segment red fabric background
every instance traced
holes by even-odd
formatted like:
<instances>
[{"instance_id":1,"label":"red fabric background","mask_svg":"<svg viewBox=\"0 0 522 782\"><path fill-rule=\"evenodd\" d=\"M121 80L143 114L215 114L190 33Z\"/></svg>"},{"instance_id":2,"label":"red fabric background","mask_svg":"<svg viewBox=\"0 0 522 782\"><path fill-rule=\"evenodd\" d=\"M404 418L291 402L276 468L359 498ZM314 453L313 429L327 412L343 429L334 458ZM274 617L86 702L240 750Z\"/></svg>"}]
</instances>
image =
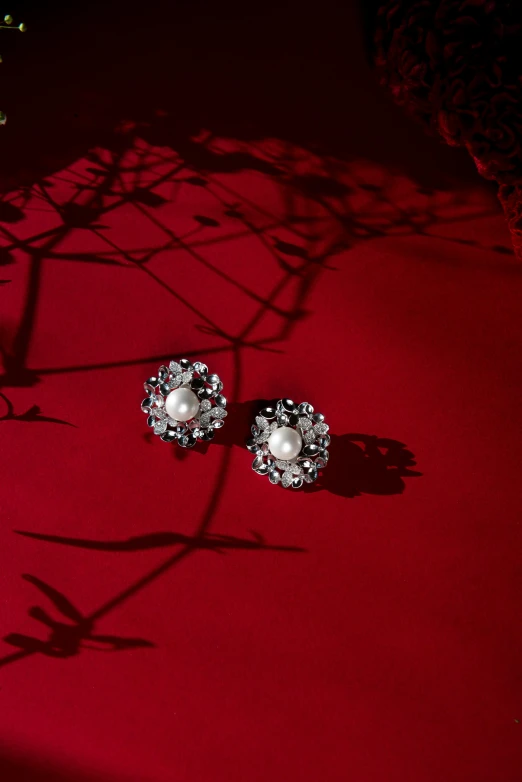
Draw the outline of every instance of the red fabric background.
<instances>
[{"instance_id":1,"label":"red fabric background","mask_svg":"<svg viewBox=\"0 0 522 782\"><path fill-rule=\"evenodd\" d=\"M0 729L3 779L219 782L310 780L373 782L514 782L520 778L520 503L521 275L494 195L457 154L419 136L372 84L353 15L315 17L302 8L258 18L219 18L182 6L151 19L113 7L103 28L90 18L65 17L62 26L37 28L29 52L13 52L18 88L7 87L9 123L2 132L5 199L0 203L2 388L1 409ZM287 395L311 403L326 414L333 436L332 459L316 490L291 493L251 472L251 455L242 447L257 400ZM151 437L139 408L142 382L166 359L185 356L204 359L224 380L231 413L211 447L184 453ZM143 645L109 652L88 639L92 634L143 640ZM31 610L36 605L67 626L53 640ZM81 546L43 540L41 535L84 540ZM99 59L86 57L96 34ZM42 581L57 591L53 599L43 593ZM47 116L36 134L33 118Z\"/></svg>"}]
</instances>

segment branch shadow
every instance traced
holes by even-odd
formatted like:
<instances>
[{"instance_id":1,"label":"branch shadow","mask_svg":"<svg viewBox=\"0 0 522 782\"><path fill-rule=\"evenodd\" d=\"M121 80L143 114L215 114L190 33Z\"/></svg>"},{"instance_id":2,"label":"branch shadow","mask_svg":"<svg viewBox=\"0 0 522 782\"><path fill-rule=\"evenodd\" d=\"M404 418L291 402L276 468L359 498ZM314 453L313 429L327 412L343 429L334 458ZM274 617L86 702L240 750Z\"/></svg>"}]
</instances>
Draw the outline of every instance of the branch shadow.
<instances>
[{"instance_id":1,"label":"branch shadow","mask_svg":"<svg viewBox=\"0 0 522 782\"><path fill-rule=\"evenodd\" d=\"M229 550L262 551L276 551L298 553L305 553L305 549L301 547L275 544L269 544L261 533L251 530L252 539L210 533L200 536L192 536L169 531L163 531L132 537L125 540L107 541L85 539L51 535L20 530L13 530L17 534L41 541L97 551L112 552L138 552L181 545L194 549L206 550L221 554Z\"/></svg>"},{"instance_id":2,"label":"branch shadow","mask_svg":"<svg viewBox=\"0 0 522 782\"><path fill-rule=\"evenodd\" d=\"M95 633L95 623L92 617L84 616L63 593L33 575L25 574L23 578L38 589L52 604L54 608L67 622L53 617L41 606L32 606L28 612L29 616L44 626L49 634L46 640L18 633L10 633L4 637L4 641L26 655L31 654L41 654L45 656L64 659L78 655L83 647L99 651L121 651L155 646L152 642L139 638L129 638L112 635ZM18 655L11 655L0 659L0 668L16 660Z\"/></svg>"},{"instance_id":3,"label":"branch shadow","mask_svg":"<svg viewBox=\"0 0 522 782\"><path fill-rule=\"evenodd\" d=\"M4 393L0 391L0 398L5 404L6 410L4 414L0 417L0 421L15 421L35 423L50 423L68 426L77 428L75 424L59 418L43 415L38 405L34 405L22 414L15 414L12 402Z\"/></svg>"},{"instance_id":4,"label":"branch shadow","mask_svg":"<svg viewBox=\"0 0 522 782\"><path fill-rule=\"evenodd\" d=\"M40 654L48 657L64 659L78 655L81 651L87 649L95 651L113 652L155 647L154 643L143 638L125 637L95 632L95 620L108 611L106 604L89 616L83 615L64 594L35 576L26 574L23 578L37 588L52 604L55 611L68 621L53 618L42 606L32 606L28 612L30 617L44 626L49 634L46 640L20 633L10 633L3 638L4 642L19 650L0 659L1 668L34 654ZM168 531L152 533L123 540L107 541L65 537L19 530L14 530L17 534L39 541L100 552L129 553L182 546L180 556L171 559L145 579L144 585L177 562L182 556L196 550L205 550L223 554L231 550L254 551L269 551L289 553L305 553L305 548L294 546L271 544L258 532L251 531L252 537L244 539L232 536L208 533L204 530L199 534L192 536ZM139 584L117 601L121 603L141 588ZM112 600L108 605L112 608Z\"/></svg>"},{"instance_id":5,"label":"branch shadow","mask_svg":"<svg viewBox=\"0 0 522 782\"><path fill-rule=\"evenodd\" d=\"M1 249L7 262L12 262L13 249L30 256L24 308L13 335L2 324L0 344L4 374L0 378L0 385L34 386L42 375L60 371L60 367L37 370L28 367L28 358L35 331L43 266L55 260L140 270L202 322L195 327L224 341L225 349L247 347L262 351L277 350L277 344L288 339L298 322L309 315L305 306L322 270L332 270L331 259L359 243L392 235L427 235L433 226L453 219L447 215L448 204L441 205L445 216L438 212L438 204L432 202L433 191L418 189L418 201L402 207L394 202L394 174L387 174L380 184L363 180L359 172L343 170L340 162L320 161L321 173L298 173L292 150L280 149L274 157L277 165L264 161L267 152L253 147L252 153L214 150L209 139L191 140L177 120L162 117L150 125L157 130L153 143L167 145L173 154L162 162L171 164L167 173L155 174L154 163L157 153L139 164L130 165L126 156L139 154L136 144L141 139L133 133L119 137L111 146L110 163L94 152L88 154L99 167L87 169L87 181L70 181L72 192L63 203L40 181L26 192L46 204L60 222L51 229L20 240L0 221L0 234L9 244ZM167 248L181 250L195 262L230 285L233 292L258 305L258 310L239 333L227 333L220 323L213 322L203 309L153 271L150 262ZM198 248L233 239L238 229L260 242L268 263L276 263L282 275L269 295L261 295L254 285L247 285L208 259ZM230 233L216 238L212 232L221 222L207 215L192 215L198 230L179 237L165 220L155 213L170 200L156 190L167 182L177 188L184 183L204 189L231 222ZM267 211L257 207L257 221L246 217L240 203L231 203L229 197L239 195L213 175L242 172L260 172L279 188L288 206L287 215L266 226ZM150 226L165 235L165 241L152 248L125 249L105 232L99 220L114 210L131 205ZM105 243L105 251L80 253L59 252L60 245L74 234L86 230ZM273 337L255 343L248 339L252 331L269 313L278 316L279 326ZM292 305L282 308L276 301L285 289L292 292ZM89 371L100 364L61 368L63 372ZM474 245L475 241L457 237L443 240ZM471 208L467 218L493 213L489 207L479 214ZM502 268L513 274L520 270L507 262ZM148 170L154 177L145 184L140 179ZM104 368L122 366L123 361L103 363ZM130 171L135 176L132 183L121 184ZM236 138L228 142L239 149L241 142ZM490 248L505 255L505 248L497 246ZM354 180L350 185L343 181L343 176ZM246 198L243 206L253 207ZM83 203L76 201L81 194Z\"/></svg>"}]
</instances>

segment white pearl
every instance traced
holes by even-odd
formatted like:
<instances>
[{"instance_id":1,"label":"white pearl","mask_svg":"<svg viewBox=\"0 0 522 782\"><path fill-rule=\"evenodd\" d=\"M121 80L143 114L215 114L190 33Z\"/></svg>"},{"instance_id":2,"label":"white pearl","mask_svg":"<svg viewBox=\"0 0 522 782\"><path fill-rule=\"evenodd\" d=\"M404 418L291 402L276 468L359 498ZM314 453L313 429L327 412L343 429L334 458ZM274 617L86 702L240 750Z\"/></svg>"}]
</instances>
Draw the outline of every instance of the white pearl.
<instances>
[{"instance_id":1,"label":"white pearl","mask_svg":"<svg viewBox=\"0 0 522 782\"><path fill-rule=\"evenodd\" d=\"M170 392L165 401L165 408L169 416L174 420L184 422L190 420L195 417L199 410L199 402L198 398L194 392L188 388L181 387Z\"/></svg>"},{"instance_id":2,"label":"white pearl","mask_svg":"<svg viewBox=\"0 0 522 782\"><path fill-rule=\"evenodd\" d=\"M272 432L268 441L268 447L273 456L277 459L288 461L295 459L300 453L302 446L302 439L299 433L294 429L290 427L281 427Z\"/></svg>"}]
</instances>

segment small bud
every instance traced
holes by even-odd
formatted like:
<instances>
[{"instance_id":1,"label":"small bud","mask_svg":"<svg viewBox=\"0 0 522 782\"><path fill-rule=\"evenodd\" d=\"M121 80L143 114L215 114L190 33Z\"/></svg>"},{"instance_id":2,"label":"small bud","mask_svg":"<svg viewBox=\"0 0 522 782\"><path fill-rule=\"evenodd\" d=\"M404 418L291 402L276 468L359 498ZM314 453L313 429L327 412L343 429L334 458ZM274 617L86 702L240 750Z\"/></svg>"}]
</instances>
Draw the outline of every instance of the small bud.
<instances>
[{"instance_id":1,"label":"small bud","mask_svg":"<svg viewBox=\"0 0 522 782\"><path fill-rule=\"evenodd\" d=\"M22 32L25 32L27 29L26 25L23 23L22 22L19 26L19 30Z\"/></svg>"},{"instance_id":2,"label":"small bud","mask_svg":"<svg viewBox=\"0 0 522 782\"><path fill-rule=\"evenodd\" d=\"M4 20L5 24L9 25L12 24L13 20L13 17L10 15L6 15L4 18Z\"/></svg>"}]
</instances>

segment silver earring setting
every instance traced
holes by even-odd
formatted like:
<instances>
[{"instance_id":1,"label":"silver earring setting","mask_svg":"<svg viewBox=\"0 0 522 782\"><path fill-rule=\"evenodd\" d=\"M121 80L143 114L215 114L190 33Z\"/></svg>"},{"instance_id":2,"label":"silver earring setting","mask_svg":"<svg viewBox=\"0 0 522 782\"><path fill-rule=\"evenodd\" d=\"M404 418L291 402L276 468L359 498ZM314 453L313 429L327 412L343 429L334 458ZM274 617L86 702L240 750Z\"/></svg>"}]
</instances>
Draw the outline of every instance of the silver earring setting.
<instances>
[{"instance_id":1,"label":"silver earring setting","mask_svg":"<svg viewBox=\"0 0 522 782\"><path fill-rule=\"evenodd\" d=\"M326 467L329 457L328 447L330 443L329 427L325 422L324 414L314 412L312 405L306 402L297 404L290 399L283 399L278 401L275 408L267 407L259 412L252 427L252 439L247 441L247 449L256 455L252 467L256 473L269 477L269 481L274 484L281 483L283 487L298 489L305 483L312 483L317 479L319 469Z\"/></svg>"},{"instance_id":2,"label":"silver earring setting","mask_svg":"<svg viewBox=\"0 0 522 782\"><path fill-rule=\"evenodd\" d=\"M222 393L223 385L218 375L209 373L208 367L203 363L198 361L193 364L187 359L171 361L168 367L163 365L159 368L157 377L151 377L144 384L146 397L141 404L141 410L147 414L147 423L164 442L172 443L176 442L181 448L192 448L198 440L207 442L213 439L215 430L221 428L227 415L226 407L227 401Z\"/></svg>"}]
</instances>

